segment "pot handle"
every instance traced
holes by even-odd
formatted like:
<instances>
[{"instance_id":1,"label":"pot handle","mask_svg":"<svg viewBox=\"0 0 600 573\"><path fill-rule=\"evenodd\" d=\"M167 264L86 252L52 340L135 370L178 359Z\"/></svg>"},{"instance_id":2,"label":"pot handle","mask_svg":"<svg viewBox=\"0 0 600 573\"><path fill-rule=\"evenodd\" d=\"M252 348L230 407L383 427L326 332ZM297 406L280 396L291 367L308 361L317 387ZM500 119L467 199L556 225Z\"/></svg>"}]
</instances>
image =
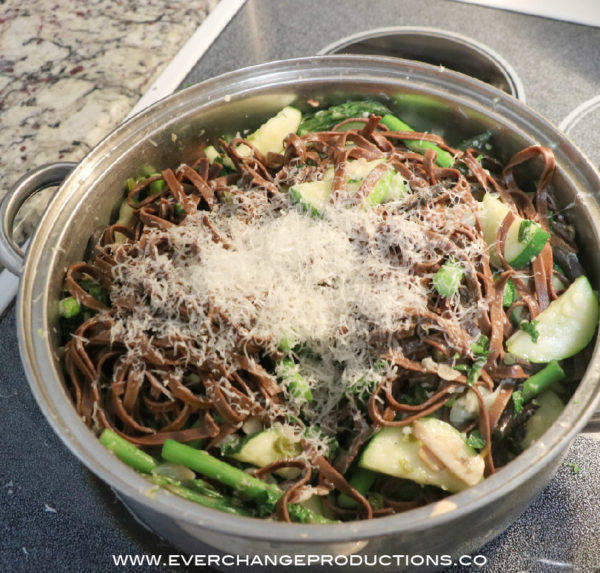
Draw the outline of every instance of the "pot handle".
<instances>
[{"instance_id":1,"label":"pot handle","mask_svg":"<svg viewBox=\"0 0 600 573\"><path fill-rule=\"evenodd\" d=\"M2 200L0 204L0 262L10 271L16 275L20 276L24 263L25 253L13 238L13 226L17 213L27 198L47 187L59 185L65 180L77 164L73 162L57 162L43 165L29 172L19 179Z\"/></svg>"}]
</instances>

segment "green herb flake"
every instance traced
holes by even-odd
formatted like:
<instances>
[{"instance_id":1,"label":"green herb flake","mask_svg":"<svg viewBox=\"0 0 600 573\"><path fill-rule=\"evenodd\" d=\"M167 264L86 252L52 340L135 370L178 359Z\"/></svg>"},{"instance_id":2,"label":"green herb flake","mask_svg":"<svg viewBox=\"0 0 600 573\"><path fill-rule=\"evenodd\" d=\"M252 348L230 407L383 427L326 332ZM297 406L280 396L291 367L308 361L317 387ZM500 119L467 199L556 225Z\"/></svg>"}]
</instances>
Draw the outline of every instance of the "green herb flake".
<instances>
[{"instance_id":1,"label":"green herb flake","mask_svg":"<svg viewBox=\"0 0 600 573\"><path fill-rule=\"evenodd\" d=\"M475 359L468 373L467 380L467 384L472 387L478 379L481 371L486 364L488 355L490 353L489 346L489 338L482 334L477 341L472 344L471 349L474 355Z\"/></svg>"},{"instance_id":2,"label":"green herb flake","mask_svg":"<svg viewBox=\"0 0 600 573\"><path fill-rule=\"evenodd\" d=\"M573 463L567 463L568 466L572 468L573 474L578 474L581 470L581 469L577 464Z\"/></svg>"},{"instance_id":3,"label":"green herb flake","mask_svg":"<svg viewBox=\"0 0 600 573\"><path fill-rule=\"evenodd\" d=\"M530 335L533 342L536 343L538 339L539 335L537 328L538 324L538 320L532 320L531 322L525 321L521 321L519 325L520 330L524 331Z\"/></svg>"},{"instance_id":4,"label":"green herb flake","mask_svg":"<svg viewBox=\"0 0 600 573\"><path fill-rule=\"evenodd\" d=\"M474 355L485 355L486 357L489 352L489 342L490 342L488 337L484 335L480 335L480 336L476 342L472 344L471 349Z\"/></svg>"},{"instance_id":5,"label":"green herb flake","mask_svg":"<svg viewBox=\"0 0 600 573\"><path fill-rule=\"evenodd\" d=\"M514 405L515 415L518 415L523 409L524 402L521 390L516 390L518 391L513 392L512 397L513 403Z\"/></svg>"},{"instance_id":6,"label":"green herb flake","mask_svg":"<svg viewBox=\"0 0 600 573\"><path fill-rule=\"evenodd\" d=\"M486 446L486 441L481 435L480 431L477 428L468 434L466 441L467 445L475 449L481 449Z\"/></svg>"},{"instance_id":7,"label":"green herb flake","mask_svg":"<svg viewBox=\"0 0 600 573\"><path fill-rule=\"evenodd\" d=\"M535 233L539 225L533 221L529 220L523 220L520 225L518 233L518 242L528 242L533 234Z\"/></svg>"}]
</instances>

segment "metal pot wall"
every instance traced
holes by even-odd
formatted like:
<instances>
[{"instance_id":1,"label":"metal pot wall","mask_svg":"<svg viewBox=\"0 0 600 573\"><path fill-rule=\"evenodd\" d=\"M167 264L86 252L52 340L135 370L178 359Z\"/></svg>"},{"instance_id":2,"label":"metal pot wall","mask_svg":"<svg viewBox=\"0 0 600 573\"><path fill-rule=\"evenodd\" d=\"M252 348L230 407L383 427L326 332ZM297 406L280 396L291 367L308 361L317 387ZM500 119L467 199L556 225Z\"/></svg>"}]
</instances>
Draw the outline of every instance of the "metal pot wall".
<instances>
[{"instance_id":1,"label":"metal pot wall","mask_svg":"<svg viewBox=\"0 0 600 573\"><path fill-rule=\"evenodd\" d=\"M18 300L18 335L23 364L34 395L55 431L85 465L114 488L129 507L156 532L175 545L191 553L221 552L244 554L307 554L460 555L473 551L504 530L550 480L573 437L593 415L600 388L600 356L596 347L586 374L569 404L550 430L525 453L480 484L435 504L383 519L330 525L284 524L226 515L194 504L162 491L151 497L152 485L113 457L82 422L71 403L60 361L56 329L59 299L66 267L83 256L90 234L108 223L122 195L123 184L145 162L161 168L186 162L196 144L209 136L256 126L288 103L306 109L309 97L326 104L362 95L381 99L416 129L436 131L455 144L488 128L494 131L495 152L502 160L534 142L554 149L558 166L553 183L558 202L576 223L583 263L595 288L600 287L600 208L598 202L600 175L562 133L519 101L469 77L424 64L395 59L354 56L328 56L271 63L223 75L168 97L117 128L77 165L52 164L24 177L3 202L1 210L3 232L0 238L0 260L22 276ZM32 191L65 178L42 218L24 261L9 232L17 207Z\"/></svg>"}]
</instances>

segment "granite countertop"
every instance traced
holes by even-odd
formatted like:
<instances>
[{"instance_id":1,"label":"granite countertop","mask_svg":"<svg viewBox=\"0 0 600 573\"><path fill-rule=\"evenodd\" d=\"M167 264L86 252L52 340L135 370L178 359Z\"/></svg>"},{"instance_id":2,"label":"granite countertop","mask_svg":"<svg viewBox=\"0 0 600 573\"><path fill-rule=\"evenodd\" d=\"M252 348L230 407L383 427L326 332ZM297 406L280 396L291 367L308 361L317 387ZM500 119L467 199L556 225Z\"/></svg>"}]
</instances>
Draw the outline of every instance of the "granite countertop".
<instances>
[{"instance_id":1,"label":"granite countertop","mask_svg":"<svg viewBox=\"0 0 600 573\"><path fill-rule=\"evenodd\" d=\"M3 174L2 196L19 177L39 165L59 160L77 161L124 119L145 91L217 4L219 0L192 0L169 2L162 0L99 0L75 3L65 0L33 1L0 3L0 130L3 134L0 144L0 170ZM25 231L31 227L32 217L26 220Z\"/></svg>"}]
</instances>

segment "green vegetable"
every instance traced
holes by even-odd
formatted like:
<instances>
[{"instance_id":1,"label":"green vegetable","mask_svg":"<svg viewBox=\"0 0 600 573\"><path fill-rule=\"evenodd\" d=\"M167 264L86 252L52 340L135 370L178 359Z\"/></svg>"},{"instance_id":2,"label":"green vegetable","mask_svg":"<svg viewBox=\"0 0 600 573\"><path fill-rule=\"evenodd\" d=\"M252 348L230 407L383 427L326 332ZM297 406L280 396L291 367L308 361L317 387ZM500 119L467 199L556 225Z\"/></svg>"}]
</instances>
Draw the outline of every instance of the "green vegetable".
<instances>
[{"instance_id":1,"label":"green vegetable","mask_svg":"<svg viewBox=\"0 0 600 573\"><path fill-rule=\"evenodd\" d=\"M227 456L231 455L239 451L240 445L243 441L235 434L231 434L223 439L219 446L222 455ZM257 465L262 465L260 464L254 464Z\"/></svg>"},{"instance_id":2,"label":"green vegetable","mask_svg":"<svg viewBox=\"0 0 600 573\"><path fill-rule=\"evenodd\" d=\"M523 395L521 390L513 391L512 398L514 406L515 414L518 414L522 412L524 404Z\"/></svg>"},{"instance_id":3,"label":"green vegetable","mask_svg":"<svg viewBox=\"0 0 600 573\"><path fill-rule=\"evenodd\" d=\"M62 317L67 318L71 318L77 316L81 310L81 306L77 300L71 296L60 300L59 305L59 312Z\"/></svg>"},{"instance_id":4,"label":"green vegetable","mask_svg":"<svg viewBox=\"0 0 600 573\"><path fill-rule=\"evenodd\" d=\"M230 170L235 171L236 169L234 164L229 156L219 152L214 145L208 145L204 150L205 155L208 159L210 164L219 163Z\"/></svg>"},{"instance_id":5,"label":"green vegetable","mask_svg":"<svg viewBox=\"0 0 600 573\"><path fill-rule=\"evenodd\" d=\"M534 221L524 219L520 223L518 231L518 238L519 242L523 242L528 241L531 236L535 231L538 226Z\"/></svg>"},{"instance_id":6,"label":"green vegetable","mask_svg":"<svg viewBox=\"0 0 600 573\"><path fill-rule=\"evenodd\" d=\"M397 477L410 480L423 485L434 485L451 492L461 491L483 479L484 461L474 449L466 443L462 435L450 424L435 418L426 417L413 422L409 428L395 427L383 427L370 441L365 448L359 460L359 467ZM434 469L421 458L423 445L439 460L441 466L439 470Z\"/></svg>"},{"instance_id":7,"label":"green vegetable","mask_svg":"<svg viewBox=\"0 0 600 573\"><path fill-rule=\"evenodd\" d=\"M126 182L127 190L129 192L131 192L135 187L137 183L137 181L133 178L128 178Z\"/></svg>"},{"instance_id":8,"label":"green vegetable","mask_svg":"<svg viewBox=\"0 0 600 573\"><path fill-rule=\"evenodd\" d=\"M371 506L373 510L382 509L386 507L386 503L383 494L376 492L372 492L367 496L367 500Z\"/></svg>"},{"instance_id":9,"label":"green vegetable","mask_svg":"<svg viewBox=\"0 0 600 573\"><path fill-rule=\"evenodd\" d=\"M467 445L475 449L481 449L485 447L486 443L485 439L481 435L479 429L475 429L468 434L466 441Z\"/></svg>"},{"instance_id":10,"label":"green vegetable","mask_svg":"<svg viewBox=\"0 0 600 573\"><path fill-rule=\"evenodd\" d=\"M105 428L100 436L100 440L103 445L112 452L122 461L134 469L143 473L150 473L157 465L156 460L151 456L147 454L137 447L108 428Z\"/></svg>"},{"instance_id":11,"label":"green vegetable","mask_svg":"<svg viewBox=\"0 0 600 573\"><path fill-rule=\"evenodd\" d=\"M284 336L280 341L278 347L279 350L285 353L287 353L291 352L293 345L293 343L290 337L286 336Z\"/></svg>"},{"instance_id":12,"label":"green vegetable","mask_svg":"<svg viewBox=\"0 0 600 573\"><path fill-rule=\"evenodd\" d=\"M490 130L486 130L486 131L462 142L457 148L463 151L472 148L482 150L482 149L491 147L489 143L493 136L493 132Z\"/></svg>"},{"instance_id":13,"label":"green vegetable","mask_svg":"<svg viewBox=\"0 0 600 573\"><path fill-rule=\"evenodd\" d=\"M276 372L282 383L289 391L291 395L295 398L305 402L309 402L313 400L312 392L307 381L298 370L297 366L291 358L284 358L276 367Z\"/></svg>"},{"instance_id":14,"label":"green vegetable","mask_svg":"<svg viewBox=\"0 0 600 573\"><path fill-rule=\"evenodd\" d=\"M552 360L541 370L532 376L524 382L522 392L523 402L527 402L549 387L551 385L564 379L566 375L564 371L556 360Z\"/></svg>"},{"instance_id":15,"label":"green vegetable","mask_svg":"<svg viewBox=\"0 0 600 573\"><path fill-rule=\"evenodd\" d=\"M317 217L322 215L329 201L333 183L329 180L322 180L299 183L293 186L289 189L290 196L294 202L300 204L303 210L313 216Z\"/></svg>"},{"instance_id":16,"label":"green vegetable","mask_svg":"<svg viewBox=\"0 0 600 573\"><path fill-rule=\"evenodd\" d=\"M203 450L198 450L168 439L163 446L162 453L163 458L169 461L181 464L197 472L228 486L256 503L261 516L271 515L275 510L277 502L283 492L273 485L268 484L254 477L243 471L215 458ZM315 523L332 523L332 521L305 508L298 504L290 504L288 508L291 517L297 521Z\"/></svg>"},{"instance_id":17,"label":"green vegetable","mask_svg":"<svg viewBox=\"0 0 600 573\"><path fill-rule=\"evenodd\" d=\"M467 382L470 386L474 385L477 380L482 369L486 365L489 352L489 338L481 334L477 341L472 345L471 349L474 355L475 359L472 366L468 371Z\"/></svg>"},{"instance_id":18,"label":"green vegetable","mask_svg":"<svg viewBox=\"0 0 600 573\"><path fill-rule=\"evenodd\" d=\"M512 398L515 410L515 414L519 414L523 409L524 404L548 389L553 383L561 381L566 375L564 371L556 360L552 360L544 368L533 375L523 383L522 389L513 392Z\"/></svg>"},{"instance_id":19,"label":"green vegetable","mask_svg":"<svg viewBox=\"0 0 600 573\"><path fill-rule=\"evenodd\" d=\"M77 281L79 285L84 290L91 296L98 301L108 305L110 301L109 300L109 294L107 290L94 279L88 278L90 279L82 279Z\"/></svg>"},{"instance_id":20,"label":"green vegetable","mask_svg":"<svg viewBox=\"0 0 600 573\"><path fill-rule=\"evenodd\" d=\"M517 292L513 282L509 279L506 283L503 293L503 308L509 308L513 303L517 297Z\"/></svg>"},{"instance_id":21,"label":"green vegetable","mask_svg":"<svg viewBox=\"0 0 600 573\"><path fill-rule=\"evenodd\" d=\"M226 455L242 462L251 464L258 467L263 467L277 461L294 458L301 454L302 448L298 437L283 428L269 428L252 434L227 449L222 448L222 452ZM298 475L298 468L283 468L276 473L286 478L292 478Z\"/></svg>"},{"instance_id":22,"label":"green vegetable","mask_svg":"<svg viewBox=\"0 0 600 573\"><path fill-rule=\"evenodd\" d=\"M160 194L164 189L165 185L165 181L162 179L158 179L151 182L148 187L148 193L150 196ZM161 174L155 173L150 176L156 176Z\"/></svg>"},{"instance_id":23,"label":"green vegetable","mask_svg":"<svg viewBox=\"0 0 600 573\"><path fill-rule=\"evenodd\" d=\"M407 184L403 176L390 167L377 182L373 189L366 198L366 202L372 206L383 204L388 202L397 201L408 194ZM363 179L361 179L357 182L362 183Z\"/></svg>"},{"instance_id":24,"label":"green vegetable","mask_svg":"<svg viewBox=\"0 0 600 573\"><path fill-rule=\"evenodd\" d=\"M454 163L454 157L448 152L443 150L433 143L425 141L415 140L409 140L407 139L403 141L408 148L415 152L424 154L427 149L433 149L437 154L436 164L442 167L451 167ZM413 131L415 130L396 117L390 114L387 114L382 117L381 123L393 131Z\"/></svg>"},{"instance_id":25,"label":"green vegetable","mask_svg":"<svg viewBox=\"0 0 600 573\"><path fill-rule=\"evenodd\" d=\"M284 108L258 128L258 129L246 138L256 149L266 157L268 153L279 153L283 151L283 140L291 133L296 133L301 122L302 114L298 109L289 106ZM240 155L244 156L248 156L251 152L250 148L244 145L240 145L237 150Z\"/></svg>"},{"instance_id":26,"label":"green vegetable","mask_svg":"<svg viewBox=\"0 0 600 573\"><path fill-rule=\"evenodd\" d=\"M540 438L555 421L564 409L564 405L559 397L553 391L547 390L539 395L536 399L538 407L534 413L527 421L525 426L526 432L521 445L525 449L531 446L531 444Z\"/></svg>"},{"instance_id":27,"label":"green vegetable","mask_svg":"<svg viewBox=\"0 0 600 573\"><path fill-rule=\"evenodd\" d=\"M535 318L538 336L535 342L528 333L521 331L515 332L506 342L507 349L511 354L535 363L545 363L555 360L561 360L574 355L586 347L593 337L598 324L599 314L599 307L597 297L586 277L582 275L571 284L569 288L540 313Z\"/></svg>"},{"instance_id":28,"label":"green vegetable","mask_svg":"<svg viewBox=\"0 0 600 573\"><path fill-rule=\"evenodd\" d=\"M524 219L514 213L514 219L507 232L504 247L504 259L514 268L521 268L528 264L533 258L539 254L546 244L550 236L538 223ZM497 266L501 266L496 250L495 245L499 228L510 210L502 201L488 193L483 196L481 215L481 222L484 239L490 248L490 260Z\"/></svg>"},{"instance_id":29,"label":"green vegetable","mask_svg":"<svg viewBox=\"0 0 600 573\"><path fill-rule=\"evenodd\" d=\"M304 115L298 129L298 134L303 135L307 133L321 131L327 131L337 124L346 119L353 118L367 118L372 115L377 115L382 116L390 113L389 108L383 104L375 101L350 101L338 105L332 106L327 109ZM361 127L364 125L357 122L356 127Z\"/></svg>"},{"instance_id":30,"label":"green vegetable","mask_svg":"<svg viewBox=\"0 0 600 573\"><path fill-rule=\"evenodd\" d=\"M457 291L464 275L464 270L462 266L458 261L451 259L442 265L440 269L436 273L433 278L433 285L439 294L447 298L453 296Z\"/></svg>"},{"instance_id":31,"label":"green vegetable","mask_svg":"<svg viewBox=\"0 0 600 573\"><path fill-rule=\"evenodd\" d=\"M187 486L204 495L214 497L225 497L209 483L199 478L196 478L192 480L185 483Z\"/></svg>"},{"instance_id":32,"label":"green vegetable","mask_svg":"<svg viewBox=\"0 0 600 573\"><path fill-rule=\"evenodd\" d=\"M321 180L298 183L289 189L290 195L294 202L299 203L305 211L314 216L321 216L329 203L333 185L334 171L332 167L326 170ZM379 179L365 200L368 205L373 205L388 201L397 200L407 194L406 183L401 175L391 168ZM348 196L353 196L358 192L365 178L383 161L379 159L368 161L361 159L348 161L346 168L346 175L348 179Z\"/></svg>"},{"instance_id":33,"label":"green vegetable","mask_svg":"<svg viewBox=\"0 0 600 573\"><path fill-rule=\"evenodd\" d=\"M164 476L152 475L147 477L151 482L163 488L180 497L207 507L236 515L251 516L252 513L242 508L231 498L224 496L204 495L190 488L183 485L177 480Z\"/></svg>"},{"instance_id":34,"label":"green vegetable","mask_svg":"<svg viewBox=\"0 0 600 573\"><path fill-rule=\"evenodd\" d=\"M140 169L140 180L157 174L157 169L152 165L148 164L144 164Z\"/></svg>"},{"instance_id":35,"label":"green vegetable","mask_svg":"<svg viewBox=\"0 0 600 573\"><path fill-rule=\"evenodd\" d=\"M348 483L364 496L365 496L373 484L377 476L376 473L368 469L357 467L348 480ZM338 498L338 506L345 508L353 508L358 507L358 502L353 498L341 492Z\"/></svg>"},{"instance_id":36,"label":"green vegetable","mask_svg":"<svg viewBox=\"0 0 600 573\"><path fill-rule=\"evenodd\" d=\"M533 342L536 343L539 337L539 333L537 329L538 321L536 320L529 321L531 322L525 321L521 321L519 325L519 329L529 334Z\"/></svg>"},{"instance_id":37,"label":"green vegetable","mask_svg":"<svg viewBox=\"0 0 600 573\"><path fill-rule=\"evenodd\" d=\"M475 343L472 344L471 348L472 352L476 355L483 355L487 356L489 349L489 338L485 335L481 334Z\"/></svg>"}]
</instances>

